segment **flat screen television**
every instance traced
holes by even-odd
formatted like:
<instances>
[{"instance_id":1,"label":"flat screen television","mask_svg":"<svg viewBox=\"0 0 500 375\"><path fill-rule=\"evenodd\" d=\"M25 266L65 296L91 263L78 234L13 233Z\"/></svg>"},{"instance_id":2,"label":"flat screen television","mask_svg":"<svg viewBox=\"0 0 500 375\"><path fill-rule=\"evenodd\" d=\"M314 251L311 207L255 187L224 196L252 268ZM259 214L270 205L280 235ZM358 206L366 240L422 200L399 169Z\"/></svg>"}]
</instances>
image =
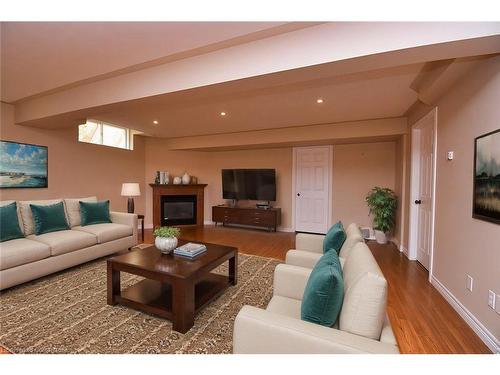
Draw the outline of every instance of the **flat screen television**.
<instances>
[{"instance_id":1,"label":"flat screen television","mask_svg":"<svg viewBox=\"0 0 500 375\"><path fill-rule=\"evenodd\" d=\"M222 169L222 177L223 199L246 200L276 201L276 174L275 169Z\"/></svg>"}]
</instances>

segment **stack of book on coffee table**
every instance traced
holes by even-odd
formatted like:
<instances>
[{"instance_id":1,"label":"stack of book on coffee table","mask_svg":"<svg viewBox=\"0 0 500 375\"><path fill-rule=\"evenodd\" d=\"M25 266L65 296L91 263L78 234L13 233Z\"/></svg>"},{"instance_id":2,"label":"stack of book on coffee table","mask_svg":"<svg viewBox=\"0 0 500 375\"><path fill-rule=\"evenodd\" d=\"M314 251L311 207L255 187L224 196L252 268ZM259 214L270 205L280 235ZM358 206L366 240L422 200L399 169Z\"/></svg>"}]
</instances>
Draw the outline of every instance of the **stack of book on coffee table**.
<instances>
[{"instance_id":1,"label":"stack of book on coffee table","mask_svg":"<svg viewBox=\"0 0 500 375\"><path fill-rule=\"evenodd\" d=\"M174 254L177 255L183 256L189 258L194 258L203 253L207 251L207 249L205 245L201 244L191 243L189 242L179 247L174 250Z\"/></svg>"}]
</instances>

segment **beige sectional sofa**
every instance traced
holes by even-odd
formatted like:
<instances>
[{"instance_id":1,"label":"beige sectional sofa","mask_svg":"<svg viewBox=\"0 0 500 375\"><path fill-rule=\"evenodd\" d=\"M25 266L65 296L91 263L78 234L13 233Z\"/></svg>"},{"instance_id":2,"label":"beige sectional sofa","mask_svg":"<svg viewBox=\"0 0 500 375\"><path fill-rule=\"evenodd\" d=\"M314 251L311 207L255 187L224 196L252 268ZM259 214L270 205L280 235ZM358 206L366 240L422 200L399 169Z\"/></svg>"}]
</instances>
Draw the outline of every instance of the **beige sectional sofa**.
<instances>
[{"instance_id":1,"label":"beige sectional sofa","mask_svg":"<svg viewBox=\"0 0 500 375\"><path fill-rule=\"evenodd\" d=\"M389 321L386 314L387 290L387 283L371 252L364 242L358 227L354 224L348 227L346 240L340 252L344 283L344 299L338 322L331 328L301 320L301 304L304 290L313 267L323 253L322 247L324 235L298 234L296 238L296 249L287 253L286 264L281 264L276 267L274 275L273 297L265 310L250 306L244 306L235 319L233 338L233 353L274 353L337 353L341 354L356 353L374 353L395 354L400 353Z\"/></svg>"},{"instance_id":2,"label":"beige sectional sofa","mask_svg":"<svg viewBox=\"0 0 500 375\"><path fill-rule=\"evenodd\" d=\"M0 290L7 288L101 257L130 248L137 244L137 215L117 212L110 212L111 223L96 224L84 226L80 225L80 216L79 201L97 201L96 197L83 198L29 201L17 201L18 217L20 227L25 237L0 243ZM37 235L34 234L34 224L30 204L48 205L63 202L67 219L70 229ZM14 201L2 201L0 206L12 203Z\"/></svg>"}]
</instances>

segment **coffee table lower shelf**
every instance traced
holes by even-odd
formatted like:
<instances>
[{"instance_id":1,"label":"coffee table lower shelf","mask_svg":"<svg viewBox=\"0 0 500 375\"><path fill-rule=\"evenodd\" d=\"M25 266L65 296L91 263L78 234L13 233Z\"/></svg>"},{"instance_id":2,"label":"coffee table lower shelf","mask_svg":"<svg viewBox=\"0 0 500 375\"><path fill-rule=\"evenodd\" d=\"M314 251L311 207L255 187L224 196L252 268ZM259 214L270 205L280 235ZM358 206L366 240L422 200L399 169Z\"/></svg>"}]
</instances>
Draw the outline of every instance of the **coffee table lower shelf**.
<instances>
[{"instance_id":1,"label":"coffee table lower shelf","mask_svg":"<svg viewBox=\"0 0 500 375\"><path fill-rule=\"evenodd\" d=\"M157 315L170 320L174 320L173 307L173 295L171 285L154 280L146 279L133 285L122 291L120 295L115 295L115 302L122 305L138 310ZM196 313L200 310L207 304L220 295L228 286L232 285L229 277L222 275L211 273L195 285L194 296L194 312Z\"/></svg>"}]
</instances>

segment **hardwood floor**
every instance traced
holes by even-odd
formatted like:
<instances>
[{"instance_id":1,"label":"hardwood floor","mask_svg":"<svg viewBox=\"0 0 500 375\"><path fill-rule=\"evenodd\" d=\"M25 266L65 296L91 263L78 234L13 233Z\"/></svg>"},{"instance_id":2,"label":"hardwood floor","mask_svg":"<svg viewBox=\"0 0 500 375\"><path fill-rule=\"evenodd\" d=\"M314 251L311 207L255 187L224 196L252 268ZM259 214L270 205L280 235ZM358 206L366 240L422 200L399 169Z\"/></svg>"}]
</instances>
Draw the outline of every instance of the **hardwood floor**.
<instances>
[{"instance_id":1,"label":"hardwood floor","mask_svg":"<svg viewBox=\"0 0 500 375\"><path fill-rule=\"evenodd\" d=\"M374 255L389 284L388 313L401 353L491 353L484 344L428 281L428 272L415 261L410 261L391 244L381 245L371 241L368 244ZM191 241L210 242L238 247L240 252L243 253L284 260L286 252L294 246L294 233L271 233L263 231L211 226L203 227L186 227L182 229L181 238ZM153 243L152 231L146 229L144 243ZM7 351L0 347L0 353Z\"/></svg>"}]
</instances>

